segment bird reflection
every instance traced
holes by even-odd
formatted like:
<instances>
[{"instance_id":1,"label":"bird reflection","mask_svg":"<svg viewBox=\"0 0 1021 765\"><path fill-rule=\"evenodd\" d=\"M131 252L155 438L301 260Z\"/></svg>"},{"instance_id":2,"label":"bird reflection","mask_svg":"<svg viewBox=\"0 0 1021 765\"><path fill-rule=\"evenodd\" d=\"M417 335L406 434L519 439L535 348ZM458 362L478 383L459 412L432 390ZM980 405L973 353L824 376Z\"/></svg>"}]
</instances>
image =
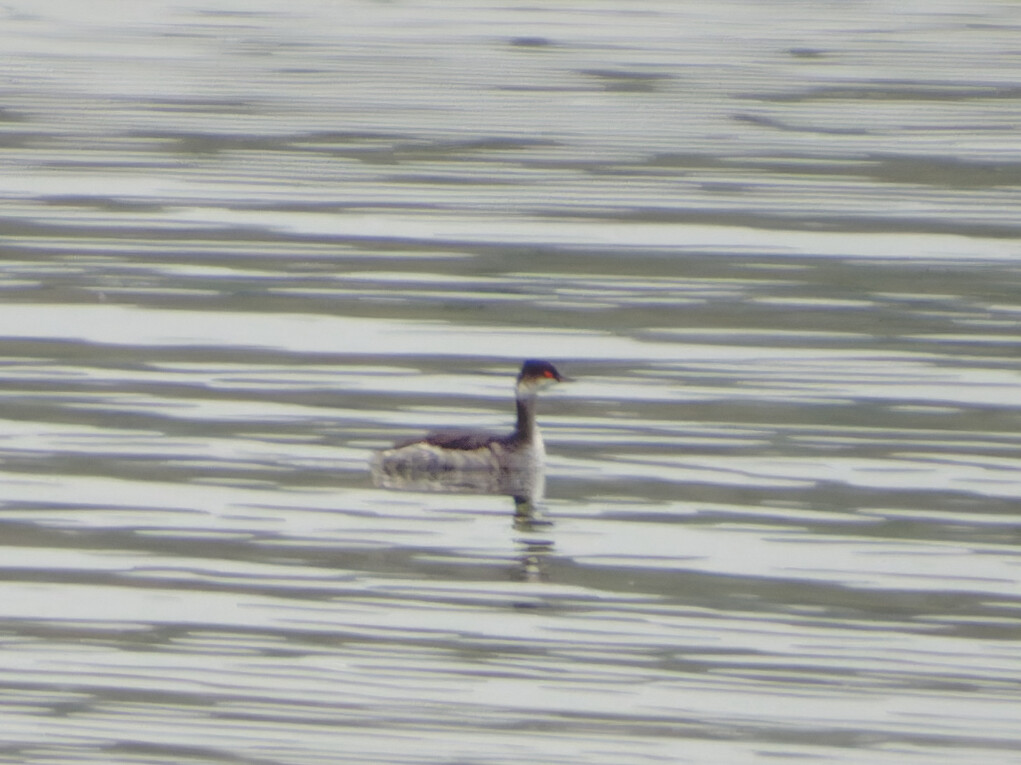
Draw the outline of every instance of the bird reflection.
<instances>
[{"instance_id":1,"label":"bird reflection","mask_svg":"<svg viewBox=\"0 0 1021 765\"><path fill-rule=\"evenodd\" d=\"M470 469L466 470L434 465L425 467L404 463L391 463L374 461L371 466L373 484L380 488L399 491L509 496L513 502L513 528L521 535L515 540L519 548L518 564L512 574L513 578L520 581L545 581L547 577L548 559L554 548L552 540L534 535L551 527L552 523L543 517L542 506L545 490L545 474L542 465L520 470L495 469L491 470Z\"/></svg>"}]
</instances>

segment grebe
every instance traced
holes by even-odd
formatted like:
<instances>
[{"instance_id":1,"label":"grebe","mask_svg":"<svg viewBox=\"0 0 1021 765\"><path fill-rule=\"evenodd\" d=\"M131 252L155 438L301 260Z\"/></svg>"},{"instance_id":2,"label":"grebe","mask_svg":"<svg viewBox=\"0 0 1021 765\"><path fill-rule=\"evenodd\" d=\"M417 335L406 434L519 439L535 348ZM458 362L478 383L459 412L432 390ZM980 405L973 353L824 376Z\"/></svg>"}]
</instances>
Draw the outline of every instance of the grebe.
<instances>
[{"instance_id":1,"label":"grebe","mask_svg":"<svg viewBox=\"0 0 1021 765\"><path fill-rule=\"evenodd\" d=\"M482 432L433 432L420 439L398 443L394 447L376 453L373 460L373 468L388 473L409 473L483 470L481 471L518 471L533 470L541 467L545 456L543 440L535 422L536 393L554 383L571 381L548 362L540 360L525 360L516 382L516 397L517 419L514 431L504 436Z\"/></svg>"}]
</instances>

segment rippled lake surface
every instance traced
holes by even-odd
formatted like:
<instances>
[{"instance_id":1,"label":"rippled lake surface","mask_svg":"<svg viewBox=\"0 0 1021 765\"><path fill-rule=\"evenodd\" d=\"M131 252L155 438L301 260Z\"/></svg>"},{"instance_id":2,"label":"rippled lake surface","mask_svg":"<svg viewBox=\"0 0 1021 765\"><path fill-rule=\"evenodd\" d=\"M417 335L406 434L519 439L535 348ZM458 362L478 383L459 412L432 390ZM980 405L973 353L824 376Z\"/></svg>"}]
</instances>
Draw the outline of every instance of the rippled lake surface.
<instances>
[{"instance_id":1,"label":"rippled lake surface","mask_svg":"<svg viewBox=\"0 0 1021 765\"><path fill-rule=\"evenodd\" d=\"M1015 2L552 2L73 2L13 0L2 8L0 232L0 759L20 763L586 763L1016 763L1021 742L1021 437L1021 253L1018 193L1021 182L1021 9ZM548 358L577 381L542 398L539 411L548 453L545 499L525 518L509 496L385 490L371 481L370 452L435 427L509 428L513 377L524 357Z\"/></svg>"}]
</instances>

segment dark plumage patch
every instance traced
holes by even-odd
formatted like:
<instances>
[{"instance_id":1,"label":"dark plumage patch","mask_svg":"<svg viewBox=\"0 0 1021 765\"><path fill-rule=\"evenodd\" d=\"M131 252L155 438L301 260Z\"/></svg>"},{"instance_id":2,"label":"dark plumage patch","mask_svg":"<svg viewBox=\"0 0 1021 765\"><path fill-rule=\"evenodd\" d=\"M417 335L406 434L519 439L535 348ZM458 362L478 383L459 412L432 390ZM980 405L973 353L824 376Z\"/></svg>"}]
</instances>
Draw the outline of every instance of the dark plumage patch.
<instances>
[{"instance_id":1,"label":"dark plumage patch","mask_svg":"<svg viewBox=\"0 0 1021 765\"><path fill-rule=\"evenodd\" d=\"M443 448L459 450L473 450L487 447L493 443L502 440L499 435L483 432L439 432L426 435L426 443Z\"/></svg>"},{"instance_id":2,"label":"dark plumage patch","mask_svg":"<svg viewBox=\"0 0 1021 765\"><path fill-rule=\"evenodd\" d=\"M401 448L418 443L422 443L446 449L467 451L485 448L496 442L504 441L504 438L496 434L481 432L443 431L428 434L425 438L411 440L399 444L394 448Z\"/></svg>"}]
</instances>

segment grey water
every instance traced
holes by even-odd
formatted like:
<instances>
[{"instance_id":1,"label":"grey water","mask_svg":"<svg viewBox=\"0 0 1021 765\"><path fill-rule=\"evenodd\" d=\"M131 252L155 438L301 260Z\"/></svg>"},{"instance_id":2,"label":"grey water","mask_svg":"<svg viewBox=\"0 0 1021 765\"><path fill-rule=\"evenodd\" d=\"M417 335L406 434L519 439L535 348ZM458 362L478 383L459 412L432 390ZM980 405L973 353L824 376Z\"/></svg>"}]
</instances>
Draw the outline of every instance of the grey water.
<instances>
[{"instance_id":1,"label":"grey water","mask_svg":"<svg viewBox=\"0 0 1021 765\"><path fill-rule=\"evenodd\" d=\"M721 763L1015 763L1021 746L1021 353L1021 87L1021 6L993 1L799 3L771 0L510 3L222 0L200 3L12 0L0 12L0 565L0 761L16 763L410 763L431 765ZM527 514L504 494L397 491L372 483L371 452L434 427L510 428L514 373L529 358L547 358L575 379L539 402L546 447L545 497Z\"/></svg>"}]
</instances>

